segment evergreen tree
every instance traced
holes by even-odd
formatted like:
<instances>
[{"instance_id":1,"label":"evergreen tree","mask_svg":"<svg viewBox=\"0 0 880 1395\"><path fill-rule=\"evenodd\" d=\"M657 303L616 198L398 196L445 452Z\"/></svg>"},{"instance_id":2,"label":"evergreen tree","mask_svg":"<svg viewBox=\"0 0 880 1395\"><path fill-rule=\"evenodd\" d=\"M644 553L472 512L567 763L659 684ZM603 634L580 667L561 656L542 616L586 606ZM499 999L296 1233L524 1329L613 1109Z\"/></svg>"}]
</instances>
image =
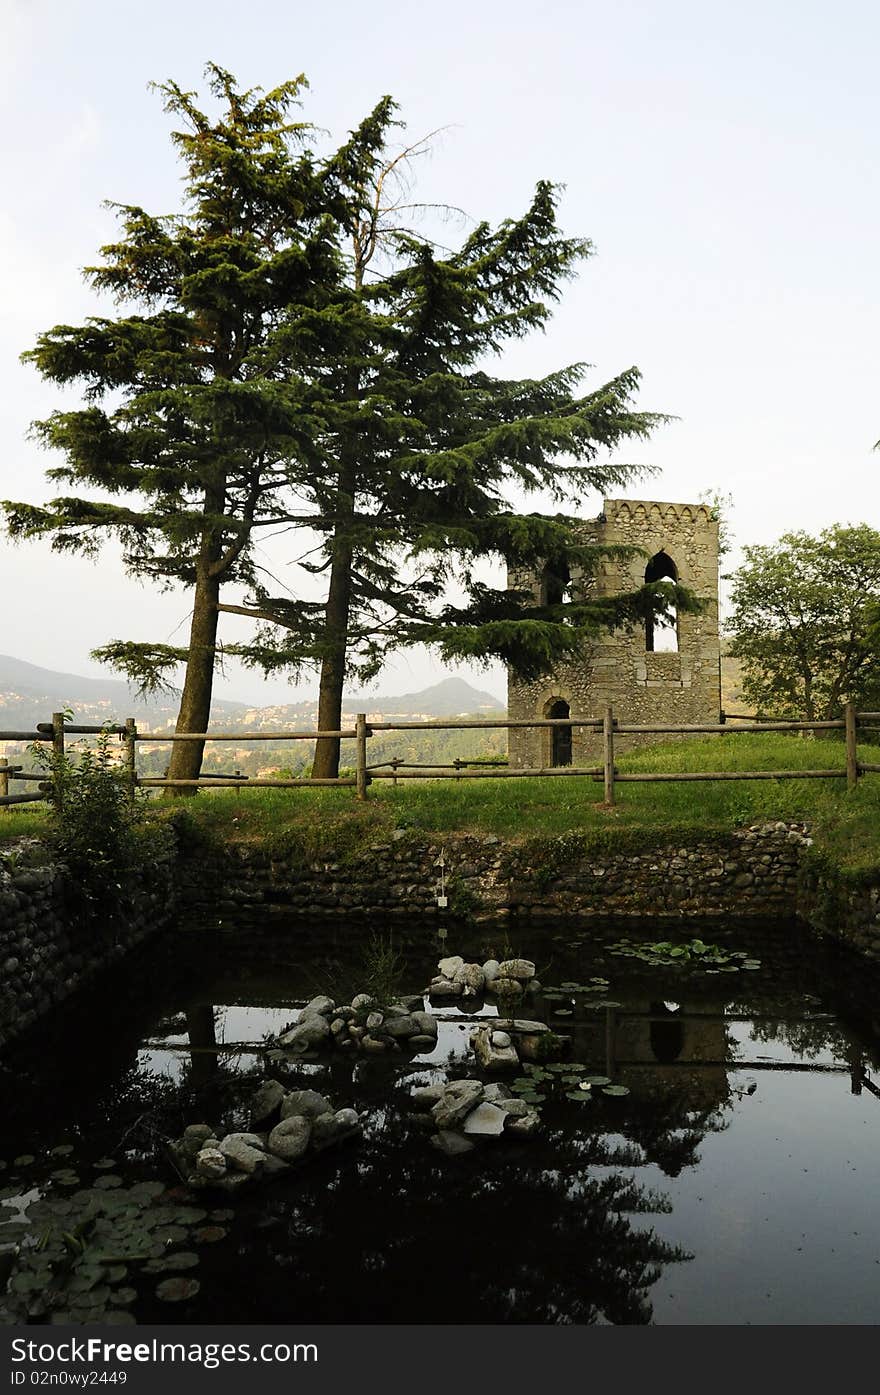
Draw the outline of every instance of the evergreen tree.
<instances>
[{"instance_id":1,"label":"evergreen tree","mask_svg":"<svg viewBox=\"0 0 880 1395\"><path fill-rule=\"evenodd\" d=\"M570 518L515 514L509 492L550 490L559 503L580 504L587 492L626 485L638 470L599 458L626 439L645 437L659 418L633 408L639 374L633 367L591 393L581 393L584 365L571 365L537 381L493 377L485 366L508 342L544 325L563 284L592 248L558 231L554 187L542 182L521 219L477 225L456 251L444 252L406 225L408 198L396 181L418 147L394 154L395 104L386 96L337 152L318 160L308 147L311 128L287 119L303 81L240 93L231 74L211 65L210 86L223 114L213 122L174 82L160 86L166 108L185 123L174 139L185 166L186 212L157 218L136 207L121 208L122 237L88 273L95 288L111 291L132 312L48 331L26 357L52 382L83 384L88 405L38 424L39 435L67 458L50 476L89 493L57 498L46 508L6 503L9 530L14 537L50 535L55 548L94 552L106 534L119 537L131 572L193 589L192 625L187 648L119 640L96 651L148 690L178 661L187 664L176 731L207 729L221 611L246 614L264 622L252 643L224 648L265 669L320 669L319 728L339 730L345 676L372 677L394 644L432 643L447 659L500 657L525 676L544 672L606 628L693 603L686 592L659 585L613 599L593 597L590 583L603 549L579 545ZM307 535L303 568L321 578L322 599L273 596L262 582L253 549L264 529L284 527ZM488 557L516 565L548 562L560 577L578 571L580 588L537 606L530 597L480 584L477 565ZM169 773L190 780L201 770L202 742L176 742ZM339 741L317 743L314 774L333 777L338 771ZM450 581L464 592L460 605L447 602ZM245 605L227 599L232 585L246 592Z\"/></svg>"},{"instance_id":2,"label":"evergreen tree","mask_svg":"<svg viewBox=\"0 0 880 1395\"><path fill-rule=\"evenodd\" d=\"M645 437L659 418L632 407L639 376L633 367L586 396L578 390L586 367L577 363L536 381L492 377L484 364L508 342L544 325L563 282L592 250L588 241L563 237L556 224L555 189L542 181L524 215L494 228L480 223L456 251L439 255L434 245L400 224L408 206L396 183L402 164L421 147L393 154L394 102L385 97L329 164L350 214L342 229L348 244L347 298L339 304L346 326L337 363L323 375L322 467L301 488L301 527L320 536L319 560L303 564L326 577L326 599L312 603L257 592L246 607L224 607L268 621L254 644L239 651L264 669L320 667L318 729L339 729L345 678L371 679L392 646L427 642L448 659L501 658L524 676L547 672L561 657L578 652L599 630L667 612L668 604L691 609L694 601L684 590L656 587L612 599L591 597L591 578L605 549L578 544L570 519L514 514L508 501L512 485L527 494L549 489L560 503L581 503L587 492L624 485L639 471L598 457L630 437ZM489 557L515 565L548 561L561 576L576 568L584 581L567 599L540 606L523 594L480 585L474 565ZM330 778L338 772L339 740L318 741L313 773ZM465 591L461 605L443 604L451 581Z\"/></svg>"},{"instance_id":3,"label":"evergreen tree","mask_svg":"<svg viewBox=\"0 0 880 1395\"><path fill-rule=\"evenodd\" d=\"M54 548L94 555L108 534L120 539L129 571L164 585L182 584L192 590L193 606L188 648L119 641L96 653L115 662L147 690L163 684L163 672L183 659L187 665L176 731L205 732L209 719L221 588L233 583L254 585L253 539L290 513L289 485L299 463L315 456L309 368L321 340L331 336L320 315L341 275L331 208L334 193L306 147L308 128L287 118L304 82L300 77L269 92L239 92L231 75L213 64L208 69L211 90L223 111L213 122L176 83L159 86L167 110L183 120L185 128L172 136L185 166L186 212L177 216L155 217L139 207L120 206L121 239L102 249L103 263L86 270L90 283L125 307L118 318L94 317L81 327L56 326L25 356L52 382L83 384L87 406L55 413L36 427L42 442L63 452L67 463L49 472L50 478L88 493L56 498L45 508L5 502L9 532L15 539L49 535ZM201 769L202 742L175 743L169 774L194 779ZM290 306L296 307L297 327L291 330Z\"/></svg>"}]
</instances>

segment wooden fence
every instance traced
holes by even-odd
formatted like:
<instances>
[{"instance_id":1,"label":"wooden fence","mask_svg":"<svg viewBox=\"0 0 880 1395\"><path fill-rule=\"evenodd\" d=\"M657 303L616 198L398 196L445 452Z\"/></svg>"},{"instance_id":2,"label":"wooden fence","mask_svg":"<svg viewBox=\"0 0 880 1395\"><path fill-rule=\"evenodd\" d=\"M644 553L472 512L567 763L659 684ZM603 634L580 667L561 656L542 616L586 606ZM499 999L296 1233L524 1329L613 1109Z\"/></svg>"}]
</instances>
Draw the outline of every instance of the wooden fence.
<instances>
[{"instance_id":1,"label":"wooden fence","mask_svg":"<svg viewBox=\"0 0 880 1395\"><path fill-rule=\"evenodd\" d=\"M64 756L66 737L114 733L124 746L123 760L133 797L136 788L211 788L234 786L289 788L332 786L355 788L358 799L367 799L370 785L377 780L451 780L585 777L603 784L605 804L615 803L615 785L624 782L668 782L716 780L845 779L851 791L864 773L880 773L880 764L860 762L857 757L858 731L877 732L880 712L857 712L850 702L841 719L806 721L740 719L742 724L648 724L619 722L608 705L602 717L541 719L467 719L424 722L368 722L365 714L357 714L354 729L333 731L295 730L289 731L173 733L139 732L134 719L104 727L66 724L62 713L26 732L0 731L0 740L52 743L54 753ZM844 734L844 764L831 769L786 769L749 771L621 772L615 764L615 740L617 736L724 734L734 737L740 732L799 732L836 730ZM444 730L559 728L590 728L602 735L602 763L595 766L570 765L512 768L460 759L449 765L411 765L395 759L370 766L368 759L368 740L376 732ZM355 740L355 774L332 779L244 777L237 775L203 775L196 779L173 779L138 775L136 755L138 743L200 742L313 741L320 737ZM29 771L0 759L0 807L61 797L61 789L55 789L44 773ZM39 783L38 792L9 794L10 781Z\"/></svg>"}]
</instances>

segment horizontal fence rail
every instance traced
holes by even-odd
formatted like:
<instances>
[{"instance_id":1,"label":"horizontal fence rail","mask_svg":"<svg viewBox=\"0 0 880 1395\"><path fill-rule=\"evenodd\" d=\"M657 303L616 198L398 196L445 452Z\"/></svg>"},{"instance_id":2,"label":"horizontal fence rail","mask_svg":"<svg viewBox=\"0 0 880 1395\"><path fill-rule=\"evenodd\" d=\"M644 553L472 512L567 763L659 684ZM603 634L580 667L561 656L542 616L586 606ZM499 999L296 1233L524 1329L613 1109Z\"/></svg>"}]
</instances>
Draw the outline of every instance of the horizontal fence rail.
<instances>
[{"instance_id":1,"label":"horizontal fence rail","mask_svg":"<svg viewBox=\"0 0 880 1395\"><path fill-rule=\"evenodd\" d=\"M523 779L580 777L603 783L605 804L615 803L615 786L621 783L686 782L744 780L843 779L852 791L862 775L880 773L880 763L860 762L857 757L858 733L879 731L880 712L857 712L850 702L842 718L786 721L722 713L720 723L634 723L616 720L609 705L601 717L440 719L423 722L369 722L366 714L358 714L354 727L328 731L295 729L259 731L139 732L133 718L104 726L65 723L64 714L54 713L51 722L39 722L27 731L0 731L1 740L52 744L53 756L64 756L67 736L116 735L124 748L122 764L134 799L136 789L273 788L335 787L356 789L358 799L367 799L369 787L374 781ZM615 740L619 736L723 734L735 738L740 732L812 732L841 731L844 735L844 762L839 768L655 772L622 771L615 762ZM194 779L138 774L137 743L297 741L324 739L355 741L355 773L329 778L303 777L274 778L228 773L205 773ZM368 764L368 740L378 732L470 730L553 730L577 728L601 733L601 763L511 767L506 758L458 757L444 764L397 758ZM59 803L63 793L48 772L33 771L0 757L0 807L49 800ZM11 781L38 783L38 792L10 793Z\"/></svg>"}]
</instances>

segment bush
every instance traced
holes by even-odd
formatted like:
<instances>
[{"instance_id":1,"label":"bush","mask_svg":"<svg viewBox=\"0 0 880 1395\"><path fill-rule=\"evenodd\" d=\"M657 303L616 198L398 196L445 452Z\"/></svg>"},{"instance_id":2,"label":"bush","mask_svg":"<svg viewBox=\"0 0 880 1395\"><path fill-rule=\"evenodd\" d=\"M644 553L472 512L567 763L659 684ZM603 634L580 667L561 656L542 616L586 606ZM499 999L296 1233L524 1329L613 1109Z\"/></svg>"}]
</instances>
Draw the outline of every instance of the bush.
<instances>
[{"instance_id":1,"label":"bush","mask_svg":"<svg viewBox=\"0 0 880 1395\"><path fill-rule=\"evenodd\" d=\"M147 827L145 820L147 797L138 794L133 801L126 771L112 763L110 731L100 733L94 749L84 746L62 755L38 746L33 749L34 760L43 766L57 793L46 823L46 841L54 857L67 868L74 897L83 913L111 910L126 898L130 878L166 848L170 832L160 826Z\"/></svg>"}]
</instances>

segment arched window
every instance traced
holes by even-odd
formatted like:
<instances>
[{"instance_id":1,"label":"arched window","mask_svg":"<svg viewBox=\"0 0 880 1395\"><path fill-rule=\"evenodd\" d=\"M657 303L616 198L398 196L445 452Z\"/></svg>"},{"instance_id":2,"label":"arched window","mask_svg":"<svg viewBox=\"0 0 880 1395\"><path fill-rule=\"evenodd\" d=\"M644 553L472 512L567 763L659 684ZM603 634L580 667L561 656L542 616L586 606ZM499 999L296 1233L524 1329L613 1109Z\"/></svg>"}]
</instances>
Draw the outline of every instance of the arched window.
<instances>
[{"instance_id":1,"label":"arched window","mask_svg":"<svg viewBox=\"0 0 880 1395\"><path fill-rule=\"evenodd\" d=\"M550 729L551 739L550 744L551 756L550 763L552 767L567 766L572 765L572 726L558 726ZM549 704L546 711L547 718L558 719L570 717L570 705L565 701L560 699Z\"/></svg>"},{"instance_id":2,"label":"arched window","mask_svg":"<svg viewBox=\"0 0 880 1395\"><path fill-rule=\"evenodd\" d=\"M567 564L548 562L544 567L541 574L540 591L540 605L545 606L561 605L566 598L566 594L571 582L571 577Z\"/></svg>"},{"instance_id":3,"label":"arched window","mask_svg":"<svg viewBox=\"0 0 880 1395\"><path fill-rule=\"evenodd\" d=\"M678 618L676 612L668 620L647 618L645 623L646 645L646 652L678 652ZM645 583L663 582L672 585L678 581L677 565L662 548L658 553L651 558L645 570Z\"/></svg>"}]
</instances>

